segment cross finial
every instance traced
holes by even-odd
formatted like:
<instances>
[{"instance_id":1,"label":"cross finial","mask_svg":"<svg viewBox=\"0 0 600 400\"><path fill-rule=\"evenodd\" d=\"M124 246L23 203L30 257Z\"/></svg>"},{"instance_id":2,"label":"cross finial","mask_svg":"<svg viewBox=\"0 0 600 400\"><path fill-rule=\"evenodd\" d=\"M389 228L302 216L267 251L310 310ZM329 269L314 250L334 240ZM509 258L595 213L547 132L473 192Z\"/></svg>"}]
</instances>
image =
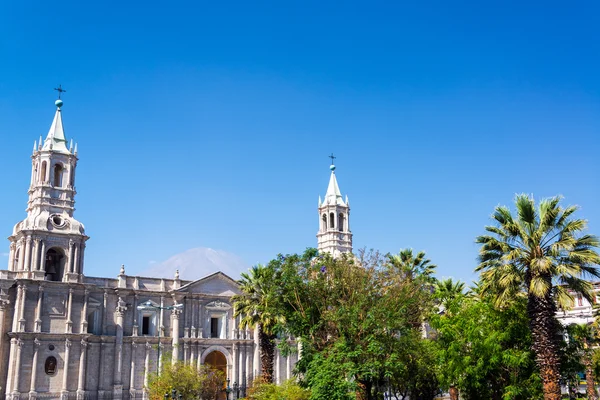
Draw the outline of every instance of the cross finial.
<instances>
[{"instance_id":1,"label":"cross finial","mask_svg":"<svg viewBox=\"0 0 600 400\"><path fill-rule=\"evenodd\" d=\"M61 99L61 95L64 91L65 92L67 91L61 88L63 87L59 84L58 88L54 88L58 93L58 99Z\"/></svg>"},{"instance_id":2,"label":"cross finial","mask_svg":"<svg viewBox=\"0 0 600 400\"><path fill-rule=\"evenodd\" d=\"M329 156L327 157L331 158L332 161L331 162L332 166L334 163L334 159L338 157L335 157L333 153Z\"/></svg>"}]
</instances>

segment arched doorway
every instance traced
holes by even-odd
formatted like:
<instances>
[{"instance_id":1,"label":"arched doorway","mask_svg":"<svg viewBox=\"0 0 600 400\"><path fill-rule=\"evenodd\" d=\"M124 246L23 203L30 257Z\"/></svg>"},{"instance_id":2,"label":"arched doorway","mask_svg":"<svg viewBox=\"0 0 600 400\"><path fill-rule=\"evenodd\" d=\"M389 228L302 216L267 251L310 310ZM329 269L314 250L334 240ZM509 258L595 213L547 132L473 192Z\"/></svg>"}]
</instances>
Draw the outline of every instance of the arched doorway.
<instances>
[{"instance_id":1,"label":"arched doorway","mask_svg":"<svg viewBox=\"0 0 600 400\"><path fill-rule=\"evenodd\" d=\"M225 377L227 376L227 360L224 354L219 351L215 350L210 353L206 356L204 360L204 364L209 366L212 368L222 371ZM223 391L219 397L219 400L226 400L226 393Z\"/></svg>"},{"instance_id":2,"label":"arched doorway","mask_svg":"<svg viewBox=\"0 0 600 400\"><path fill-rule=\"evenodd\" d=\"M45 265L45 279L51 281L62 281L65 261L64 255L60 249L53 248L48 250L46 254Z\"/></svg>"}]
</instances>

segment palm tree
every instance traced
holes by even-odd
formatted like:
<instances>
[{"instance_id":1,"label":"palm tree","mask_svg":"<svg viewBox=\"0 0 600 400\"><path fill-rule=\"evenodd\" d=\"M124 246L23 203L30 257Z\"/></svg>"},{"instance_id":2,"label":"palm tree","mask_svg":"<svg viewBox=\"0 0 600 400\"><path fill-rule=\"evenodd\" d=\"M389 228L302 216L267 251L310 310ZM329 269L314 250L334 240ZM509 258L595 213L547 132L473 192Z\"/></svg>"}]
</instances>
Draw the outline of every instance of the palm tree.
<instances>
[{"instance_id":1,"label":"palm tree","mask_svg":"<svg viewBox=\"0 0 600 400\"><path fill-rule=\"evenodd\" d=\"M434 295L438 300L441 306L447 309L450 302L451 302L460 296L464 294L465 283L461 281L455 281L451 278L436 281L435 286L435 291Z\"/></svg>"},{"instance_id":2,"label":"palm tree","mask_svg":"<svg viewBox=\"0 0 600 400\"><path fill-rule=\"evenodd\" d=\"M544 400L559 400L561 395L559 367L558 323L555 317L558 304L565 307L573 301L572 293L578 293L591 300L592 284L584 278L600 275L596 266L600 261L600 257L595 249L600 245L598 237L581 233L587 226L586 220L570 218L579 207L571 206L564 208L560 206L560 197L542 200L537 210L533 197L522 194L516 196L516 218L506 206L497 206L492 216L497 224L485 228L488 234L477 237L476 242L481 245L478 268L483 292L492 295L499 307L511 301L514 296L527 296L527 310L532 338L532 350L535 354L543 385Z\"/></svg>"},{"instance_id":3,"label":"palm tree","mask_svg":"<svg viewBox=\"0 0 600 400\"><path fill-rule=\"evenodd\" d=\"M234 308L234 317L241 316L240 325L241 329L258 327L258 334L263 381L272 382L275 350L276 329L283 321L283 317L277 312L277 288L276 271L272 267L259 264L251 268L249 273L242 273L240 283L241 293L232 297Z\"/></svg>"},{"instance_id":4,"label":"palm tree","mask_svg":"<svg viewBox=\"0 0 600 400\"><path fill-rule=\"evenodd\" d=\"M403 272L407 279L413 279L418 276L424 277L428 281L433 282L434 280L433 274L437 266L433 264L432 265L430 260L425 258L426 257L425 252L421 251L414 256L412 249L401 249L400 253L396 255L387 254L391 265Z\"/></svg>"},{"instance_id":5,"label":"palm tree","mask_svg":"<svg viewBox=\"0 0 600 400\"><path fill-rule=\"evenodd\" d=\"M587 391L587 396L588 400L597 400L597 394L595 388L595 383L592 358L592 347L596 340L596 331L592 325L584 324L573 324L568 327L568 331L571 339L577 342L581 350L581 363L585 366L585 371Z\"/></svg>"}]
</instances>

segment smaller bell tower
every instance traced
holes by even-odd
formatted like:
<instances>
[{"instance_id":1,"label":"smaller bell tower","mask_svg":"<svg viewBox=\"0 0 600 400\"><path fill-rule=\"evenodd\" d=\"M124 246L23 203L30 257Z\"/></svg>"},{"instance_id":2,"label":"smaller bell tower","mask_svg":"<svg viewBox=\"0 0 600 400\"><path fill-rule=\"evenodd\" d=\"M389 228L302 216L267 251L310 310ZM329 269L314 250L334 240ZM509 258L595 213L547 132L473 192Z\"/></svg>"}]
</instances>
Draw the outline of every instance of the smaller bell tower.
<instances>
[{"instance_id":1,"label":"smaller bell tower","mask_svg":"<svg viewBox=\"0 0 600 400\"><path fill-rule=\"evenodd\" d=\"M9 238L10 246L8 270L16 273L16 277L43 280L71 282L79 282L82 276L85 244L87 238L83 224L76 220L73 215L75 208L75 175L77 164L77 144L73 149L73 141L68 147L63 127L62 116L62 102L60 95L64 90L59 87L59 99L55 102L56 112L48 134L43 142L40 135L39 143L34 142L30 186L28 192L27 217L15 225L13 233Z\"/></svg>"},{"instance_id":2,"label":"smaller bell tower","mask_svg":"<svg viewBox=\"0 0 600 400\"><path fill-rule=\"evenodd\" d=\"M322 252L330 252L335 258L343 253L352 253L352 234L350 228L350 208L348 198L343 199L338 185L335 173L336 168L332 161L336 158L331 154L332 162L330 168L331 172L329 184L323 201L319 198L318 207L320 226L317 236L318 242L318 250Z\"/></svg>"}]
</instances>

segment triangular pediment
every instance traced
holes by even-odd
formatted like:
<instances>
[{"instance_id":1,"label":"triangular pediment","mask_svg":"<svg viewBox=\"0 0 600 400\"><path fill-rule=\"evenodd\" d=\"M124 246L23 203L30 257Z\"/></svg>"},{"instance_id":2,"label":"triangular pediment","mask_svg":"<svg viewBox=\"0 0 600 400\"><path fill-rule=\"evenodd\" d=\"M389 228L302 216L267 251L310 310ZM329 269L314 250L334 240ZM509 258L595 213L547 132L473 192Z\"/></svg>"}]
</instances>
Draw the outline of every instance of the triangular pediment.
<instances>
[{"instance_id":1,"label":"triangular pediment","mask_svg":"<svg viewBox=\"0 0 600 400\"><path fill-rule=\"evenodd\" d=\"M217 272L197 280L189 283L176 290L179 292L187 292L192 293L225 296L231 296L240 293L238 282L222 272Z\"/></svg>"}]
</instances>

